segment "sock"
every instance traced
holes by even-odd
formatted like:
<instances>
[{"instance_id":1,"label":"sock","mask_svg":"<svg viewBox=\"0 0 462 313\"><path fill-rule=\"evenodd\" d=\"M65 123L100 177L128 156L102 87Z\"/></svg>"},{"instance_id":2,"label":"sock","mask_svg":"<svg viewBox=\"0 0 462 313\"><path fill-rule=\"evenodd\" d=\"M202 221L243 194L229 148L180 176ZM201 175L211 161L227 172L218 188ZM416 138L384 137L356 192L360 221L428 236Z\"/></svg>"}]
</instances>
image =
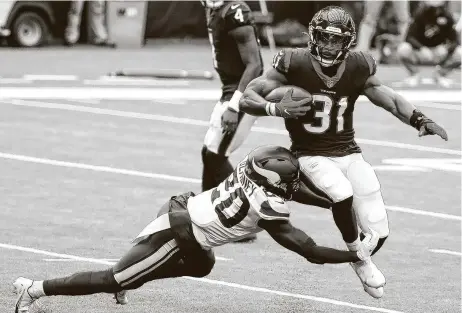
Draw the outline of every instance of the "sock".
<instances>
[{"instance_id":1,"label":"sock","mask_svg":"<svg viewBox=\"0 0 462 313\"><path fill-rule=\"evenodd\" d=\"M332 212L334 220L338 228L342 235L343 239L346 243L351 243L358 239L358 229L355 212L352 207L353 199L352 196L344 200L333 204L332 207Z\"/></svg>"},{"instance_id":2,"label":"sock","mask_svg":"<svg viewBox=\"0 0 462 313\"><path fill-rule=\"evenodd\" d=\"M376 247L371 254L372 257L376 252L380 250L388 236L387 237L379 238L378 243ZM360 236L360 240L362 241L365 237L365 236L361 231Z\"/></svg>"},{"instance_id":3,"label":"sock","mask_svg":"<svg viewBox=\"0 0 462 313\"><path fill-rule=\"evenodd\" d=\"M32 285L29 289L28 291L31 296L35 298L39 298L45 296L47 296L46 295L43 288L43 281L34 281Z\"/></svg>"},{"instance_id":4,"label":"sock","mask_svg":"<svg viewBox=\"0 0 462 313\"><path fill-rule=\"evenodd\" d=\"M43 288L44 292L47 296L56 295L88 295L96 293L114 293L122 290L124 288L121 288L115 279L111 268L110 270L91 272L79 272L67 277L60 278L43 281Z\"/></svg>"},{"instance_id":5,"label":"sock","mask_svg":"<svg viewBox=\"0 0 462 313\"><path fill-rule=\"evenodd\" d=\"M361 243L361 241L358 235L358 238L354 241L350 243L346 242L345 242L349 251L354 251L354 252L359 250L359 246Z\"/></svg>"}]
</instances>

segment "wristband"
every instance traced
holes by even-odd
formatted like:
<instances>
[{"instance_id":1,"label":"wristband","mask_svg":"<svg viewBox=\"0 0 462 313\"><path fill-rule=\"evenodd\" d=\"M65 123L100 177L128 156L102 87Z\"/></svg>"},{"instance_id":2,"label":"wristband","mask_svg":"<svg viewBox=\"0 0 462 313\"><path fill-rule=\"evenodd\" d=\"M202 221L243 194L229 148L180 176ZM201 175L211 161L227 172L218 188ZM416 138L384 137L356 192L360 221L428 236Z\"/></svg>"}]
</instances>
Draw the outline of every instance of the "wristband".
<instances>
[{"instance_id":1,"label":"wristband","mask_svg":"<svg viewBox=\"0 0 462 313\"><path fill-rule=\"evenodd\" d=\"M265 108L265 110L268 116L276 116L276 103L268 102L267 101Z\"/></svg>"},{"instance_id":2,"label":"wristband","mask_svg":"<svg viewBox=\"0 0 462 313\"><path fill-rule=\"evenodd\" d=\"M242 92L241 92L238 90L236 90L233 95L228 104L228 108L229 108L235 111L235 112L239 112L239 102L242 96Z\"/></svg>"},{"instance_id":3,"label":"wristband","mask_svg":"<svg viewBox=\"0 0 462 313\"><path fill-rule=\"evenodd\" d=\"M423 113L416 109L415 109L410 119L410 125L418 130L420 130L421 127L423 122L426 120L428 121L429 120Z\"/></svg>"}]
</instances>

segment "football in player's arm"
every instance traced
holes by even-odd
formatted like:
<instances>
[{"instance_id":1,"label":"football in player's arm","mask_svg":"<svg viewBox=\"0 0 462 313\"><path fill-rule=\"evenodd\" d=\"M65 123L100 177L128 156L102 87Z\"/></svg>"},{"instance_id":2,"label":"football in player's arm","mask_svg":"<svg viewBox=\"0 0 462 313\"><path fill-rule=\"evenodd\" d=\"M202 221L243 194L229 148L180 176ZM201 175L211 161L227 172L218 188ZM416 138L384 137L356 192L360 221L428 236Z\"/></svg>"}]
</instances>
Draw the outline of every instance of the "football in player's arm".
<instances>
[{"instance_id":1,"label":"football in player's arm","mask_svg":"<svg viewBox=\"0 0 462 313\"><path fill-rule=\"evenodd\" d=\"M286 118L295 118L305 115L309 109L307 101L302 100L294 101L291 97L290 89L279 103L274 103L267 101L264 97L268 95L271 91L279 87L286 85L288 81L283 71L277 69L284 65L284 61L285 54L283 49L273 60L273 67L268 72L252 81L245 90L240 102L240 109L249 114L259 116L271 115ZM403 122L415 128L419 131L419 136L432 135L439 135L443 140L448 140L447 133L443 128L427 117L419 110L398 93L392 89L382 84L375 74L376 63L372 56L365 54L373 63L370 76L366 82L362 93L375 105L383 108L391 113Z\"/></svg>"},{"instance_id":2,"label":"football in player's arm","mask_svg":"<svg viewBox=\"0 0 462 313\"><path fill-rule=\"evenodd\" d=\"M238 123L239 101L245 88L250 82L261 74L263 69L263 64L261 59L260 50L254 27L250 24L251 14L250 8L244 3L237 2L229 7L225 18L230 21L227 24L234 28L229 31L229 35L234 39L237 45L241 59L245 67L245 69L240 79L238 87L229 103L228 110L224 112L222 119L222 125L225 132L232 132L236 130Z\"/></svg>"}]
</instances>

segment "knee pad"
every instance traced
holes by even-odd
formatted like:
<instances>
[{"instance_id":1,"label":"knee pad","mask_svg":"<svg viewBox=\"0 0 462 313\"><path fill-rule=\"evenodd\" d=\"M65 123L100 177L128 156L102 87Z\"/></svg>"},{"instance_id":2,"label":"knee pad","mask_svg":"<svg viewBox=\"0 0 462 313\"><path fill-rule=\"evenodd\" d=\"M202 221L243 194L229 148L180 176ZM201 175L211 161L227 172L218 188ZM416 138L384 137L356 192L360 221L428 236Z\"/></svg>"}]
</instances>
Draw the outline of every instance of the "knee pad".
<instances>
[{"instance_id":1,"label":"knee pad","mask_svg":"<svg viewBox=\"0 0 462 313\"><path fill-rule=\"evenodd\" d=\"M380 189L380 184L376 175L371 165L363 160L359 160L351 163L347 171L347 176L351 183L353 190L353 207L355 210L360 227L365 232L369 232L369 228L377 232L381 238L388 236L389 232L388 221L387 215Z\"/></svg>"},{"instance_id":2,"label":"knee pad","mask_svg":"<svg viewBox=\"0 0 462 313\"><path fill-rule=\"evenodd\" d=\"M352 185L339 169L337 171L333 171L325 174L324 176L320 178L319 183L322 188L331 199L335 203L341 202L350 197L353 196L353 192Z\"/></svg>"}]
</instances>

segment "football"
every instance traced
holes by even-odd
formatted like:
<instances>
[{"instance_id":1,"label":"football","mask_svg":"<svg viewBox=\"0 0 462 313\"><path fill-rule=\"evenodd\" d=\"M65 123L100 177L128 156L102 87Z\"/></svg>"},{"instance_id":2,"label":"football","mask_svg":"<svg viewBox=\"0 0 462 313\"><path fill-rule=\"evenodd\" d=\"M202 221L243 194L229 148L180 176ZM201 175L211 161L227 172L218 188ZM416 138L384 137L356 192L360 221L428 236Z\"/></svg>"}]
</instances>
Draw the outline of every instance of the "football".
<instances>
[{"instance_id":1,"label":"football","mask_svg":"<svg viewBox=\"0 0 462 313\"><path fill-rule=\"evenodd\" d=\"M267 101L274 102L280 102L286 93L289 89L293 89L292 98L294 100L300 100L308 98L312 101L312 95L307 91L299 87L290 85L286 85L288 86L282 86L275 89L268 94L265 98Z\"/></svg>"}]
</instances>

